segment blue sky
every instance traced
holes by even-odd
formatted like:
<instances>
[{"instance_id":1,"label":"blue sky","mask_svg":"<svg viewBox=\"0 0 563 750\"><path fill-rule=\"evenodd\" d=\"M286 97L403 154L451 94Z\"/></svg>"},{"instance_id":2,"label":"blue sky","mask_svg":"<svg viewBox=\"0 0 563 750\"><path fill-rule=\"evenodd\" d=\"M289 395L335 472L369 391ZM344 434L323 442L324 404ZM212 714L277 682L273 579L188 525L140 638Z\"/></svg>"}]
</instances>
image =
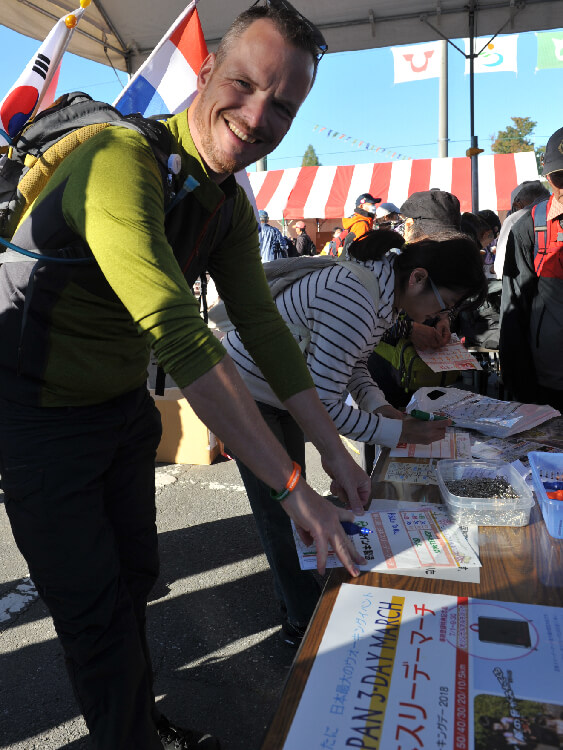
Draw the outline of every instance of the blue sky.
<instances>
[{"instance_id":1,"label":"blue sky","mask_svg":"<svg viewBox=\"0 0 563 750\"><path fill-rule=\"evenodd\" d=\"M438 78L393 85L393 58L389 47L371 50L330 54L322 60L315 85L284 141L268 158L268 169L278 169L299 166L307 146L312 144L322 164L327 165L390 161L387 156L353 146L315 131L313 126L318 125L402 154L409 158L430 158L438 155ZM480 147L490 154L491 136L511 123L511 116L528 117L537 122L533 135L536 145L544 145L551 134L563 124L561 101L563 69L535 70L537 45L535 32L519 34L518 47L518 73L504 72L475 75L475 128ZM112 102L126 81L125 74L67 53L63 62L58 92L83 90L95 98ZM469 77L464 74L464 60L461 54L449 45L449 156L463 156L469 145ZM2 87L0 98L7 92L40 44L0 26L0 46L3 51ZM463 48L462 40L454 40L459 47Z\"/></svg>"}]
</instances>

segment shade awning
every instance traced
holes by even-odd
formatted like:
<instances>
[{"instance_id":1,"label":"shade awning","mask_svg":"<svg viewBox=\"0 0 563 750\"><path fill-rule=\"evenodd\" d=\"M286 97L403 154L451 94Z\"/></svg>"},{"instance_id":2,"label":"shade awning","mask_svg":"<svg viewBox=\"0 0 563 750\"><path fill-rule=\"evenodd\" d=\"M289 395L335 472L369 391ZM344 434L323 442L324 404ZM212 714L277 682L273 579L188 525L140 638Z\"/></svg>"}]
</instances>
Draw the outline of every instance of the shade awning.
<instances>
[{"instance_id":1,"label":"shade awning","mask_svg":"<svg viewBox=\"0 0 563 750\"><path fill-rule=\"evenodd\" d=\"M563 26L563 3L558 0L471 0L403 0L321 0L296 0L295 5L322 30L331 52L362 49L435 40L444 36L451 39L469 36L469 6L474 10L477 35L495 34L502 30L505 34ZM116 68L131 72L137 69L190 0L168 0L159 4L151 0L92 0L69 46L70 52L107 64L111 61ZM43 40L59 17L79 6L79 0L2 0L1 24L28 36ZM199 0L198 9L208 48L212 51L234 18L251 4L249 0Z\"/></svg>"},{"instance_id":2,"label":"shade awning","mask_svg":"<svg viewBox=\"0 0 563 750\"><path fill-rule=\"evenodd\" d=\"M462 211L471 211L471 161L468 157L412 160L345 166L306 167L248 173L259 209L266 210L271 219L333 218L340 219L353 213L356 198L366 191L385 202L392 202L399 206L414 192L436 188L453 193L460 201ZM513 154L483 155L479 157L479 198L481 207L497 211L510 209L510 194L514 187L525 180L538 180L537 164L534 151Z\"/></svg>"}]
</instances>

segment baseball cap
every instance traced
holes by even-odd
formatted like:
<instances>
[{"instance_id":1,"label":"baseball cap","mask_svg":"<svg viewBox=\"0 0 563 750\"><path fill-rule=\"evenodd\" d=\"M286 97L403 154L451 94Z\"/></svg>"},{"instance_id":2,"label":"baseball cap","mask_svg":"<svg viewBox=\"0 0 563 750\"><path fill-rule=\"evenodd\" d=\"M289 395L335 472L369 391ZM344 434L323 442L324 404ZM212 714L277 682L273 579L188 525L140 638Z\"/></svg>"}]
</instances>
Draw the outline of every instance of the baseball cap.
<instances>
[{"instance_id":1,"label":"baseball cap","mask_svg":"<svg viewBox=\"0 0 563 750\"><path fill-rule=\"evenodd\" d=\"M296 221L295 227L301 229L305 229L306 227L306 225L304 221L298 221L297 223Z\"/></svg>"},{"instance_id":2,"label":"baseball cap","mask_svg":"<svg viewBox=\"0 0 563 750\"><path fill-rule=\"evenodd\" d=\"M395 213L400 213L400 209L396 205L392 203L381 203L376 209L376 218L382 218L390 214Z\"/></svg>"},{"instance_id":3,"label":"baseball cap","mask_svg":"<svg viewBox=\"0 0 563 750\"><path fill-rule=\"evenodd\" d=\"M356 209L361 207L365 204L375 204L381 202L381 198L374 198L370 193L364 193L359 196L356 200L356 204L355 205Z\"/></svg>"},{"instance_id":4,"label":"baseball cap","mask_svg":"<svg viewBox=\"0 0 563 750\"><path fill-rule=\"evenodd\" d=\"M267 221L269 220L269 216L268 213L264 210L258 210L259 218L262 221Z\"/></svg>"},{"instance_id":5,"label":"baseball cap","mask_svg":"<svg viewBox=\"0 0 563 750\"><path fill-rule=\"evenodd\" d=\"M546 146L544 159L543 160L543 175L547 175L554 171L563 170L563 128L560 128L550 137Z\"/></svg>"},{"instance_id":6,"label":"baseball cap","mask_svg":"<svg viewBox=\"0 0 563 750\"><path fill-rule=\"evenodd\" d=\"M459 230L461 221L460 204L458 198L449 192L434 189L427 191L414 192L401 206L400 212L404 217L422 221L428 221L455 228Z\"/></svg>"}]
</instances>

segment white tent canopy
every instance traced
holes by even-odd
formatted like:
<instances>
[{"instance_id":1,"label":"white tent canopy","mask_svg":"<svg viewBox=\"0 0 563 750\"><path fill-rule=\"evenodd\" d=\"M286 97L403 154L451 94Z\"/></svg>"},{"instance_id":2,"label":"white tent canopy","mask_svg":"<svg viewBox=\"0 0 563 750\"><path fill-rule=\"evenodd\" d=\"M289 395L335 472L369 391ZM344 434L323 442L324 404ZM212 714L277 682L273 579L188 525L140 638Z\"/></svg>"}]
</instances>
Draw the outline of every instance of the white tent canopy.
<instances>
[{"instance_id":1,"label":"white tent canopy","mask_svg":"<svg viewBox=\"0 0 563 750\"><path fill-rule=\"evenodd\" d=\"M472 211L470 158L464 157L401 161L349 166L300 167L291 169L248 173L258 208L266 210L271 219L339 219L352 214L357 197L365 191L385 202L392 202L399 206L414 192L438 188L455 194L460 201L462 211ZM508 211L511 206L511 192L516 185L526 180L538 180L538 173L535 155L532 151L513 154L483 155L479 157L479 191L482 207L496 211Z\"/></svg>"},{"instance_id":2,"label":"white tent canopy","mask_svg":"<svg viewBox=\"0 0 563 750\"><path fill-rule=\"evenodd\" d=\"M475 11L475 35L488 35L554 28L563 26L563 0L344 0L295 0L295 6L322 29L331 52L372 48L434 40L441 37L456 38L468 36L470 7ZM92 0L68 49L78 55L107 64L110 60L116 68L133 72L153 49L176 17L189 2L183 0ZM2 24L20 33L39 39L44 39L57 19L79 6L79 0L2 0L0 20ZM249 0L200 0L198 10L208 47L213 50L226 29L237 15L251 4Z\"/></svg>"}]
</instances>

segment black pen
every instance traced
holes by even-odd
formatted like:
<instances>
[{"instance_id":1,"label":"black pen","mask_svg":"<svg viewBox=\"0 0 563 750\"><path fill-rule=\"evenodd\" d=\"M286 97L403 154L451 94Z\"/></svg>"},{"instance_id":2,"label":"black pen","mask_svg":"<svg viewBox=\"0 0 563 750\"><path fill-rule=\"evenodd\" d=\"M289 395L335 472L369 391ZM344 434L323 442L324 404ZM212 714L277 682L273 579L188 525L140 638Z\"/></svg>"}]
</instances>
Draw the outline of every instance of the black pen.
<instances>
[{"instance_id":1,"label":"black pen","mask_svg":"<svg viewBox=\"0 0 563 750\"><path fill-rule=\"evenodd\" d=\"M352 522L342 521L341 520L341 524L345 532L349 535L366 534L370 534L374 532L366 527L362 527Z\"/></svg>"}]
</instances>

